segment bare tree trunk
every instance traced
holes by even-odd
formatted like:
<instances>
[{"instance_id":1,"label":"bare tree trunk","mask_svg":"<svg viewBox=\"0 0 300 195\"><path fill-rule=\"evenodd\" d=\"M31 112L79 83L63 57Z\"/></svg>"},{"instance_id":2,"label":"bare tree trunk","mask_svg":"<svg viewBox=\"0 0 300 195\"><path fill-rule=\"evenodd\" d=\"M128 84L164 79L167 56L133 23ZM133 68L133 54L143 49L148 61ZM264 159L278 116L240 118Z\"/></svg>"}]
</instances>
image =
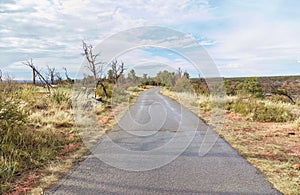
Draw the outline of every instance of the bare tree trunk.
<instances>
[{"instance_id":1,"label":"bare tree trunk","mask_svg":"<svg viewBox=\"0 0 300 195\"><path fill-rule=\"evenodd\" d=\"M296 104L296 103L293 98L289 95L287 91L275 89L275 87L271 86L272 90L273 88L273 93L278 95L282 95L288 98L292 103L292 104Z\"/></svg>"},{"instance_id":2,"label":"bare tree trunk","mask_svg":"<svg viewBox=\"0 0 300 195\"><path fill-rule=\"evenodd\" d=\"M98 54L93 54L93 49L92 45L90 45L88 46L83 40L83 46L84 54L88 62L88 64L87 68L91 71L95 84L95 93L94 98L98 100L96 96L97 96L97 89L100 85L107 99L108 97L108 95L105 86L102 81L103 65L103 63L101 62L96 63L96 58L100 55ZM102 101L102 98L100 98L99 101Z\"/></svg>"},{"instance_id":3,"label":"bare tree trunk","mask_svg":"<svg viewBox=\"0 0 300 195\"><path fill-rule=\"evenodd\" d=\"M36 73L34 69L32 69L33 79L33 85L37 84L36 83Z\"/></svg>"},{"instance_id":4,"label":"bare tree trunk","mask_svg":"<svg viewBox=\"0 0 300 195\"><path fill-rule=\"evenodd\" d=\"M96 62L96 58L100 55L98 54L93 54L93 46L91 45L88 46L83 40L83 48L85 56L88 62L88 66L87 67L92 73L95 82L97 79L102 77L103 69L102 65L104 64L101 62Z\"/></svg>"},{"instance_id":5,"label":"bare tree trunk","mask_svg":"<svg viewBox=\"0 0 300 195\"><path fill-rule=\"evenodd\" d=\"M51 68L50 66L47 66L48 70L48 76L50 77L50 81L51 85L54 85L55 83L55 68Z\"/></svg>"},{"instance_id":6,"label":"bare tree trunk","mask_svg":"<svg viewBox=\"0 0 300 195\"><path fill-rule=\"evenodd\" d=\"M108 98L108 94L106 88L101 80L98 80L97 84L96 85L96 90L97 90L98 86L102 86L101 87L104 93L106 98ZM97 99L96 95L97 96L96 91L95 90L95 99Z\"/></svg>"},{"instance_id":7,"label":"bare tree trunk","mask_svg":"<svg viewBox=\"0 0 300 195\"><path fill-rule=\"evenodd\" d=\"M61 74L58 72L55 74L56 78L56 83L58 84L62 84L63 79L62 78Z\"/></svg>"},{"instance_id":8,"label":"bare tree trunk","mask_svg":"<svg viewBox=\"0 0 300 195\"><path fill-rule=\"evenodd\" d=\"M39 77L40 81L46 85L49 92L50 94L51 92L51 90L50 90L52 87L48 82L43 76L36 68L33 64L33 62L31 58L30 61L28 59L25 63L24 61L23 64L30 67L34 73L35 74Z\"/></svg>"},{"instance_id":9,"label":"bare tree trunk","mask_svg":"<svg viewBox=\"0 0 300 195\"><path fill-rule=\"evenodd\" d=\"M275 94L282 95L288 98L292 103L292 104L296 104L296 103L292 97L287 93L279 91L276 91Z\"/></svg>"},{"instance_id":10,"label":"bare tree trunk","mask_svg":"<svg viewBox=\"0 0 300 195\"><path fill-rule=\"evenodd\" d=\"M118 65L118 63L116 59L111 63L112 71L113 83L116 84L117 84L117 82L120 76L123 74L124 70L124 64L122 61L120 65Z\"/></svg>"},{"instance_id":11,"label":"bare tree trunk","mask_svg":"<svg viewBox=\"0 0 300 195\"><path fill-rule=\"evenodd\" d=\"M182 76L182 71L180 67L179 67L177 71L178 77L181 78Z\"/></svg>"},{"instance_id":12,"label":"bare tree trunk","mask_svg":"<svg viewBox=\"0 0 300 195\"><path fill-rule=\"evenodd\" d=\"M2 82L2 71L0 69L0 82Z\"/></svg>"},{"instance_id":13,"label":"bare tree trunk","mask_svg":"<svg viewBox=\"0 0 300 195\"><path fill-rule=\"evenodd\" d=\"M65 66L63 69L65 70L65 74L67 82L72 83L70 84L74 83L74 80L70 78L67 70Z\"/></svg>"}]
</instances>

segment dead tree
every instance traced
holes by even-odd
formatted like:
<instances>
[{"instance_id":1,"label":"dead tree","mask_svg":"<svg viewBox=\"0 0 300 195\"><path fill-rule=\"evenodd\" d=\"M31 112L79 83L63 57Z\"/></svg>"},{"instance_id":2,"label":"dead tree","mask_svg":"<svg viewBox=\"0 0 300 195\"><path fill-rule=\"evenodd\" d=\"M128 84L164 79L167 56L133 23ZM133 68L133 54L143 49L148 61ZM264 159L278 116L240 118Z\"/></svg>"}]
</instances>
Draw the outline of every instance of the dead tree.
<instances>
[{"instance_id":1,"label":"dead tree","mask_svg":"<svg viewBox=\"0 0 300 195\"><path fill-rule=\"evenodd\" d=\"M102 78L103 68L103 62L98 62L96 61L97 57L101 54L93 54L93 46L91 45L87 45L83 40L83 46L84 54L88 62L88 64L87 68L91 71L93 75L94 81L96 81L100 78Z\"/></svg>"},{"instance_id":2,"label":"dead tree","mask_svg":"<svg viewBox=\"0 0 300 195\"><path fill-rule=\"evenodd\" d=\"M48 69L48 73L47 73L50 79L50 84L53 85L55 84L55 79L56 73L55 72L55 68L51 68L48 64L47 69Z\"/></svg>"},{"instance_id":3,"label":"dead tree","mask_svg":"<svg viewBox=\"0 0 300 195\"><path fill-rule=\"evenodd\" d=\"M34 67L32 59L29 60L31 61L27 60L26 62L23 62L23 64L30 67L31 69L32 67L32 81L33 85L36 85L36 79L37 75L36 72L36 68Z\"/></svg>"},{"instance_id":4,"label":"dead tree","mask_svg":"<svg viewBox=\"0 0 300 195\"><path fill-rule=\"evenodd\" d=\"M0 68L0 82L2 82L2 72Z\"/></svg>"},{"instance_id":5,"label":"dead tree","mask_svg":"<svg viewBox=\"0 0 300 195\"><path fill-rule=\"evenodd\" d=\"M34 74L35 75L37 75L41 82L45 85L46 85L49 92L50 94L51 92L51 90L50 90L52 87L48 82L43 76L37 69L34 65L33 62L33 61L31 58L29 61L28 59L25 63L24 61L23 64L31 68ZM35 77L34 78L34 83L35 81Z\"/></svg>"},{"instance_id":6,"label":"dead tree","mask_svg":"<svg viewBox=\"0 0 300 195\"><path fill-rule=\"evenodd\" d=\"M102 80L103 68L104 63L99 61L98 63L96 60L99 55L99 52L98 54L94 54L93 51L93 47L92 45L88 45L83 41L82 40L83 46L84 54L86 58L88 63L87 68L91 71L95 84L95 91L94 98L99 100L100 101L102 101L101 97L100 99L97 98L97 89L100 85L106 97L108 97L107 91L104 84Z\"/></svg>"},{"instance_id":7,"label":"dead tree","mask_svg":"<svg viewBox=\"0 0 300 195\"><path fill-rule=\"evenodd\" d=\"M66 67L62 68L65 70L65 75L67 80L71 80L71 79L68 74Z\"/></svg>"},{"instance_id":8,"label":"dead tree","mask_svg":"<svg viewBox=\"0 0 300 195\"><path fill-rule=\"evenodd\" d=\"M124 70L124 64L122 61L121 64L118 65L118 63L116 59L112 61L111 64L112 75L113 83L116 84L117 84L117 82L121 75L123 74Z\"/></svg>"},{"instance_id":9,"label":"dead tree","mask_svg":"<svg viewBox=\"0 0 300 195\"><path fill-rule=\"evenodd\" d=\"M177 74L180 79L182 76L182 69L179 67L177 71Z\"/></svg>"},{"instance_id":10,"label":"dead tree","mask_svg":"<svg viewBox=\"0 0 300 195\"><path fill-rule=\"evenodd\" d=\"M60 73L58 71L55 75L56 79L56 83L61 84L63 83L63 79Z\"/></svg>"},{"instance_id":11,"label":"dead tree","mask_svg":"<svg viewBox=\"0 0 300 195\"><path fill-rule=\"evenodd\" d=\"M273 94L278 95L284 96L288 98L292 104L296 104L295 100L294 100L290 94L289 94L287 90L282 89L278 89L271 85L272 91Z\"/></svg>"},{"instance_id":12,"label":"dead tree","mask_svg":"<svg viewBox=\"0 0 300 195\"><path fill-rule=\"evenodd\" d=\"M67 70L65 66L63 69L65 70L65 74L66 80L68 83L73 84L74 82L74 80L70 78Z\"/></svg>"}]
</instances>

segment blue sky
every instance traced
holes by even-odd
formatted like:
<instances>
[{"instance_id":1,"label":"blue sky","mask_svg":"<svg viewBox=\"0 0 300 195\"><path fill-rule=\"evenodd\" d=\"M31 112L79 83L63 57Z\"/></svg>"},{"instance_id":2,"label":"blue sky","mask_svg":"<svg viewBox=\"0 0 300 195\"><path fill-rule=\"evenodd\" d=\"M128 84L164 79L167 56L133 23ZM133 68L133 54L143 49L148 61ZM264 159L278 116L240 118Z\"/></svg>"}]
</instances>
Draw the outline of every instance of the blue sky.
<instances>
[{"instance_id":1,"label":"blue sky","mask_svg":"<svg viewBox=\"0 0 300 195\"><path fill-rule=\"evenodd\" d=\"M81 41L85 40L89 43L96 45L111 36L122 31L137 27L150 26L158 26L170 28L186 34L194 38L196 42L203 46L214 61L221 75L225 77L240 76L287 75L300 75L300 1L292 0L245 0L241 1L235 0L198 0L172 1L168 0L144 1L139 0L123 1L115 1L103 0L99 1L81 0L25 0L0 0L0 69L5 73L10 73L16 79L27 79L31 77L29 69L21 63L26 60L32 58L36 66L45 71L47 65L54 67L60 72L64 66L75 76L83 61ZM173 56L168 52L147 51L139 49L123 57L128 60L127 64L132 64L134 59L149 60L148 65L166 64L174 68L184 61L177 56ZM189 66L185 66L188 71L192 71Z\"/></svg>"}]
</instances>

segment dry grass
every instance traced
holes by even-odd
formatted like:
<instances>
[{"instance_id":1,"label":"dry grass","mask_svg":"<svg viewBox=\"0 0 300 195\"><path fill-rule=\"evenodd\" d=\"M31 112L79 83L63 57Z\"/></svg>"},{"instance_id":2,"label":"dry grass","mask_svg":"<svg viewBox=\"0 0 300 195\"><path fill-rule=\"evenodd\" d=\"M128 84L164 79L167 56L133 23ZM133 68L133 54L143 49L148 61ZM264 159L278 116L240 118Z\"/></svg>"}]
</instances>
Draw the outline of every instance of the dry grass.
<instances>
[{"instance_id":1,"label":"dry grass","mask_svg":"<svg viewBox=\"0 0 300 195\"><path fill-rule=\"evenodd\" d=\"M23 193L27 193L35 186L43 182L43 178L48 176L47 167L51 162L65 162L61 159L70 157L78 151L80 151L81 146L80 139L74 126L75 122L73 118L73 113L71 105L71 88L58 88L50 96L44 88L29 85L13 84L9 86L5 82L1 87L1 91L5 98L13 99L12 103L16 100L14 107L19 109L26 114L24 122L22 126L17 126L19 122L15 120L3 129L4 137L1 147L11 146L16 145L16 148L10 151L15 153L13 158L6 158L9 156L8 151L1 151L4 162L10 162L10 167L2 172L2 176L5 180L1 183L0 194L10 192L16 194ZM7 112L12 114L12 118L16 116L11 107ZM6 139L5 136L15 137L19 139ZM9 129L16 126L13 132Z\"/></svg>"},{"instance_id":2,"label":"dry grass","mask_svg":"<svg viewBox=\"0 0 300 195\"><path fill-rule=\"evenodd\" d=\"M77 150L64 157L57 160L55 160L49 163L40 173L42 176L38 183L37 187L32 188L30 192L33 194L43 194L44 190L44 189L48 188L55 183L65 174L69 172L69 171L73 166L77 159L81 159L88 151L88 150L85 146L81 147Z\"/></svg>"},{"instance_id":3,"label":"dry grass","mask_svg":"<svg viewBox=\"0 0 300 195\"><path fill-rule=\"evenodd\" d=\"M221 136L225 138L235 148L251 163L257 167L268 176L268 179L277 189L286 194L297 194L300 190L300 174L299 169L295 168L300 162L300 152L299 150L300 146L299 139L300 141L299 129L294 129L292 123L271 123L249 122L233 113L226 113L226 122L222 132L219 132Z\"/></svg>"},{"instance_id":4,"label":"dry grass","mask_svg":"<svg viewBox=\"0 0 300 195\"><path fill-rule=\"evenodd\" d=\"M110 103L112 101L108 100L105 104L100 103L92 105L91 110L83 117L77 119L76 124L79 130L73 128L74 124L74 119L73 115L72 110L60 109L56 112L49 111L41 113L45 118L38 120L41 117L31 116L36 119L36 123L41 125L44 128L49 130L53 126L57 131L71 126L71 131L69 135L68 139L73 139L74 135L80 137L82 140L80 147L76 148L75 150L71 151L66 150L64 156L57 159L49 163L42 171L43 178L39 181L39 185L32 189L31 193L37 194L41 194L45 188L49 187L55 183L72 168L74 163L80 159L82 160L92 146L101 138L103 134L112 129L124 113L126 104L119 104L112 107ZM146 90L142 88L138 88L133 91L129 91L131 98L131 104L134 103L140 92ZM98 129L93 126L96 122L101 128ZM64 147L64 149L72 149L69 144L69 147ZM35 115L39 115L37 112Z\"/></svg>"},{"instance_id":5,"label":"dry grass","mask_svg":"<svg viewBox=\"0 0 300 195\"><path fill-rule=\"evenodd\" d=\"M285 194L299 194L300 190L300 120L298 119L292 121L279 123L273 122L257 122L248 120L233 112L227 111L225 114L225 121L221 129L217 132L236 149L252 164L255 166L268 176L268 180L280 191ZM197 101L198 105L189 100L190 96L179 94L165 90L162 93L171 97L178 101L196 113L209 124L212 124L211 117L212 114L210 110L201 110L199 106L203 101L205 105L211 101L207 96L198 96ZM285 103L277 103L269 101L265 101L266 104L285 107L288 109L292 109L296 112L299 112L299 107ZM237 98L235 97L228 97L229 101ZM186 101L181 100L182 97L187 97Z\"/></svg>"}]
</instances>

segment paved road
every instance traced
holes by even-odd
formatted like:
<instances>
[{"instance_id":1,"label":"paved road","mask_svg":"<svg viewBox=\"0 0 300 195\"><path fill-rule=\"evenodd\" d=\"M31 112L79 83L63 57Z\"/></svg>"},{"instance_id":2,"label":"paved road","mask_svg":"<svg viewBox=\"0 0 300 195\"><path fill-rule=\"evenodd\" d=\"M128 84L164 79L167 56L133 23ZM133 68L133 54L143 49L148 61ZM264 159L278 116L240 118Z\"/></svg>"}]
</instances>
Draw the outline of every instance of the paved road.
<instances>
[{"instance_id":1,"label":"paved road","mask_svg":"<svg viewBox=\"0 0 300 195\"><path fill-rule=\"evenodd\" d=\"M195 115L171 99L159 94L159 87L144 92L121 120L119 124L103 138L93 150L94 154L89 156L67 176L47 192L57 194L279 194L258 170L252 166L243 158L228 144L211 130ZM210 149L208 153L204 155L208 149Z\"/></svg>"}]
</instances>

